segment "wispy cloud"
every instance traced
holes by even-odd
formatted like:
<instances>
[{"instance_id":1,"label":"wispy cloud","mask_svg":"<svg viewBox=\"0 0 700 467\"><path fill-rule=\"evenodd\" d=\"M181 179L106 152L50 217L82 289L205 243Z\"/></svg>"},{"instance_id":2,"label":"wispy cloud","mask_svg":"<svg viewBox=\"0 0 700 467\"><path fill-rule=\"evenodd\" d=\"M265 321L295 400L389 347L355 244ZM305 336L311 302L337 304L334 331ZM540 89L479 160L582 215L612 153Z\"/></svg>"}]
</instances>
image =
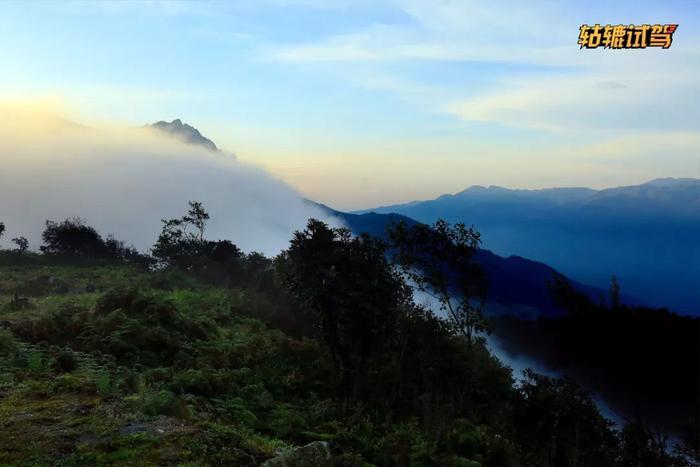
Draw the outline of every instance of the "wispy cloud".
<instances>
[{"instance_id":1,"label":"wispy cloud","mask_svg":"<svg viewBox=\"0 0 700 467\"><path fill-rule=\"evenodd\" d=\"M465 120L551 131L655 129L682 130L696 127L700 122L700 110L690 103L700 98L696 84L700 78L700 54L696 45L676 44L671 51L580 51L576 44L577 30L582 15L565 3L543 2L528 3L438 2L412 0L395 4L410 20L387 24L374 24L358 31L329 37L313 43L292 44L279 48L274 55L277 60L311 64L335 64L340 76L363 88L390 92L433 111L445 112ZM441 87L433 82L428 83L397 65L404 62L421 63L429 69L433 63L450 62L472 63L470 72L489 76L491 80L475 91L467 71L464 86ZM494 71L487 64L514 65L529 67Z\"/></svg>"}]
</instances>

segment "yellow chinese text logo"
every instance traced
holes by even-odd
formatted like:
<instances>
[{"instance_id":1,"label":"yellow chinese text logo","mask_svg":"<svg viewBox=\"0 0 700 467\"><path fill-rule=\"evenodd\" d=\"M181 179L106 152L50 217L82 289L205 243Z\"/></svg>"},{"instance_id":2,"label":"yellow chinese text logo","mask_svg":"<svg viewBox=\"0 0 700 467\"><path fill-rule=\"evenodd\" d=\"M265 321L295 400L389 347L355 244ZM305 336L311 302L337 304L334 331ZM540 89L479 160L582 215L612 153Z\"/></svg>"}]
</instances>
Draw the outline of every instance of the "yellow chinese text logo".
<instances>
[{"instance_id":1,"label":"yellow chinese text logo","mask_svg":"<svg viewBox=\"0 0 700 467\"><path fill-rule=\"evenodd\" d=\"M673 33L677 30L678 24L632 25L609 25L602 26L598 24L591 26L585 24L580 27L578 43L580 47L592 49L600 47L612 49L634 49L652 47L668 48L672 45Z\"/></svg>"}]
</instances>

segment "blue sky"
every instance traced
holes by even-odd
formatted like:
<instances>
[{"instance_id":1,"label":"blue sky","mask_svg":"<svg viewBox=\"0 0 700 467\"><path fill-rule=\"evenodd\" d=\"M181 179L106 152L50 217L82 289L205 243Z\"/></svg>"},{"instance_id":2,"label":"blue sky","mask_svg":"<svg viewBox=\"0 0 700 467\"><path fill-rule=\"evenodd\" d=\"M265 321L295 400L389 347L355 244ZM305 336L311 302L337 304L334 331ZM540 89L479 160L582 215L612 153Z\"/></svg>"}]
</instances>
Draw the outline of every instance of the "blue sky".
<instances>
[{"instance_id":1,"label":"blue sky","mask_svg":"<svg viewBox=\"0 0 700 467\"><path fill-rule=\"evenodd\" d=\"M182 118L242 159L262 165L306 195L341 208L357 208L435 196L476 184L531 188L568 185L607 186L636 183L660 176L700 176L700 4L696 1L640 2L542 2L260 0L235 2L0 2L0 97L9 100L52 102L74 119L86 124L106 122L137 126L154 120ZM580 24L680 23L670 50L580 50L576 42Z\"/></svg>"}]
</instances>

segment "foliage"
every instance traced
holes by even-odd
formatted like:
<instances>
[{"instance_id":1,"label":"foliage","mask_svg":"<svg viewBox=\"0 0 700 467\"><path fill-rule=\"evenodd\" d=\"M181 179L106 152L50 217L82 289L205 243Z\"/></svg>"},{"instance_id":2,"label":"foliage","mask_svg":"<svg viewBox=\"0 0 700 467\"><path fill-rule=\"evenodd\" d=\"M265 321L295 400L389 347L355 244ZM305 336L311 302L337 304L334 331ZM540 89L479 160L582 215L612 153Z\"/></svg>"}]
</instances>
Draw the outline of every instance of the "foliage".
<instances>
[{"instance_id":1,"label":"foliage","mask_svg":"<svg viewBox=\"0 0 700 467\"><path fill-rule=\"evenodd\" d=\"M162 220L162 230L156 243L152 249L152 254L162 269L177 269L194 274L208 281L227 285L232 279L240 277L240 260L242 253L237 246L227 240L212 241L203 239L209 215L200 202L190 201L188 213L178 219ZM189 230L190 225L195 231Z\"/></svg>"},{"instance_id":2,"label":"foliage","mask_svg":"<svg viewBox=\"0 0 700 467\"><path fill-rule=\"evenodd\" d=\"M384 245L379 241L368 236L353 237L348 229L342 228L332 228L320 221L311 219L305 230L295 233L289 248L284 254L279 264L284 284L299 304L303 304L311 314L341 376L345 391L351 391L358 372L363 371L369 358L393 330L398 308L409 300L409 294L403 282L386 260Z\"/></svg>"},{"instance_id":3,"label":"foliage","mask_svg":"<svg viewBox=\"0 0 700 467\"><path fill-rule=\"evenodd\" d=\"M194 204L173 231L166 230L161 268L149 270L122 261L78 262L62 260L58 252L91 256L92 248L101 249L99 234L84 225L76 227L85 238L92 239L75 250L69 238L48 243L57 247L43 254L26 253L24 262L0 263L0 465L260 465L280 451L320 440L329 442L336 466L584 466L584 465L684 465L681 457L667 454L660 440L642 423L628 426L621 434L612 429L585 392L571 382L529 373L522 385L515 385L511 374L490 352L482 339L415 304L402 276L388 263L386 246L368 236L352 237L345 229L334 229L316 220L294 235L289 249L274 261L257 253L242 254L229 242L218 264L212 245L223 245L204 238L207 216L201 204ZM464 230L455 240L435 244L468 258L469 236ZM578 301L575 308L585 315L591 310ZM692 443L684 446L684 457L692 454ZM7 306L19 300L29 306ZM195 244L198 254L187 258ZM461 254L452 249L462 244Z\"/></svg>"},{"instance_id":4,"label":"foliage","mask_svg":"<svg viewBox=\"0 0 700 467\"><path fill-rule=\"evenodd\" d=\"M587 394L571 381L555 379L526 370L525 377L520 389L522 395L517 408L515 418L518 425L530 427L522 432L521 444L531 446L534 452L535 458L546 458L549 465L595 465L599 466L614 465L617 453L617 439L612 429L612 423L602 417Z\"/></svg>"},{"instance_id":5,"label":"foliage","mask_svg":"<svg viewBox=\"0 0 700 467\"><path fill-rule=\"evenodd\" d=\"M681 316L664 309L653 309L642 306L630 306L613 299L611 305L596 303L578 292L563 278L556 277L552 287L559 304L570 313L560 319L540 320L534 337L549 345L558 361L590 369L584 377L605 381L619 393L615 396L634 402L633 412L646 417L653 407L663 407L667 417L676 420L676 428L680 429L679 422L697 425L698 419L692 408L696 406L700 385L695 369L700 368L700 318ZM613 280L612 291L619 295L619 285ZM594 335L595 341L589 340Z\"/></svg>"},{"instance_id":6,"label":"foliage","mask_svg":"<svg viewBox=\"0 0 700 467\"><path fill-rule=\"evenodd\" d=\"M147 256L140 254L134 247L128 247L122 242L110 236L105 240L93 227L86 225L81 218L72 218L59 222L47 220L42 236L43 244L39 249L46 255L56 256L69 260L101 260L111 262L132 263L146 267L150 264L150 260Z\"/></svg>"},{"instance_id":7,"label":"foliage","mask_svg":"<svg viewBox=\"0 0 700 467\"><path fill-rule=\"evenodd\" d=\"M23 236L19 236L21 237L14 238L11 240L16 246L17 244L17 251L21 253L23 253L27 251L29 247L29 241Z\"/></svg>"},{"instance_id":8,"label":"foliage","mask_svg":"<svg viewBox=\"0 0 700 467\"><path fill-rule=\"evenodd\" d=\"M408 227L403 221L388 228L388 236L395 250L395 261L402 267L404 274L414 282L420 290L433 296L440 304L442 310L447 312L457 329L464 334L470 344L477 332L486 331L486 323L483 316L483 302L485 295L485 277L482 269L471 260L480 243L480 234L472 227L467 228L463 223L452 225L443 220L439 220L432 226L418 224Z\"/></svg>"}]
</instances>

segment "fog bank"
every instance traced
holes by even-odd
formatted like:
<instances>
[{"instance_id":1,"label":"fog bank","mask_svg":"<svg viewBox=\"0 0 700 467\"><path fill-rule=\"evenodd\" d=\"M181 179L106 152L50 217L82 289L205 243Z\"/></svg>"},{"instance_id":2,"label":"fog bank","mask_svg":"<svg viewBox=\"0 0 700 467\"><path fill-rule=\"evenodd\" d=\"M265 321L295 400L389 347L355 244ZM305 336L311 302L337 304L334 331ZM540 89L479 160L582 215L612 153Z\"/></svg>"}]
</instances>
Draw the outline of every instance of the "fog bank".
<instances>
[{"instance_id":1,"label":"fog bank","mask_svg":"<svg viewBox=\"0 0 700 467\"><path fill-rule=\"evenodd\" d=\"M184 143L152 129L108 127L93 128L81 126L38 111L25 111L0 106L0 220L8 227L0 244L8 248L11 238L22 235L28 238L32 249L38 249L45 220L62 220L69 217L81 217L105 236L110 234L145 251L156 241L163 218L180 217L186 210L188 200L201 201L212 216L205 235L208 239L230 239L246 251L260 251L272 256L286 247L294 230L302 228L312 216L338 225L340 221L328 217L319 209L306 203L296 191L259 168L241 162L232 155L211 152L204 148Z\"/></svg>"}]
</instances>

